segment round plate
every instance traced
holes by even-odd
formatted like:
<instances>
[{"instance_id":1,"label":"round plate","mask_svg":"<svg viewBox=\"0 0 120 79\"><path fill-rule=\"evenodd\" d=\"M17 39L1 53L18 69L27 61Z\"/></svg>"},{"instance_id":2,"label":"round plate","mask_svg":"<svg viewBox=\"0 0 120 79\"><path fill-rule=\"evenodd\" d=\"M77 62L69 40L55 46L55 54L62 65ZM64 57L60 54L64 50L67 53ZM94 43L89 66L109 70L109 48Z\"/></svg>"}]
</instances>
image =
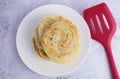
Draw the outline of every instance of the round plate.
<instances>
[{"instance_id":1,"label":"round plate","mask_svg":"<svg viewBox=\"0 0 120 79\"><path fill-rule=\"evenodd\" d=\"M54 77L58 76L62 76L71 72L78 68L83 62L87 56L88 55L88 51L90 40L90 33L88 27L86 23L82 17L81 15L71 8L68 7L63 5L55 4L48 4L50 5L45 5L36 9L32 11L28 14L25 17L22 21L19 27L16 38L16 44L19 55L24 63L25 63L25 65L35 72L42 75ZM63 64L65 65L60 64L56 64L56 63L44 60L37 56L36 55L34 52L32 42L32 38L34 34L35 29L40 20L41 19L45 16L50 15L52 14L59 14L71 20L77 27L79 31L80 37L80 52L78 58L73 62L69 64Z\"/></svg>"}]
</instances>

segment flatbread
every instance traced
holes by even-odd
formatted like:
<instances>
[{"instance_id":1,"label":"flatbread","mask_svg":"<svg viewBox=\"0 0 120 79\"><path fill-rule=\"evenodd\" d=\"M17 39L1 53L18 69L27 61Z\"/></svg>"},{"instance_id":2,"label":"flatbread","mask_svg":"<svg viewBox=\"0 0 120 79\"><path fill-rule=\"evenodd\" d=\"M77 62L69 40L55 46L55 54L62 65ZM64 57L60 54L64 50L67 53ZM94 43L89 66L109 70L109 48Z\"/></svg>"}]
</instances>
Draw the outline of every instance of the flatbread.
<instances>
[{"instance_id":1,"label":"flatbread","mask_svg":"<svg viewBox=\"0 0 120 79\"><path fill-rule=\"evenodd\" d=\"M73 61L77 58L80 46L80 39L77 28L76 27L71 21L67 19L60 15L54 14L55 15L46 16L42 19L41 20L37 27L36 27L33 39L33 44L35 52L39 53L38 54L41 58L54 61L55 63L64 64L69 63Z\"/></svg>"},{"instance_id":2,"label":"flatbread","mask_svg":"<svg viewBox=\"0 0 120 79\"><path fill-rule=\"evenodd\" d=\"M39 37L38 36L38 27L36 27L34 35L33 40L34 49L37 54L38 55L44 59L49 60L49 58L42 48L42 47L39 41L40 41Z\"/></svg>"},{"instance_id":3,"label":"flatbread","mask_svg":"<svg viewBox=\"0 0 120 79\"><path fill-rule=\"evenodd\" d=\"M74 24L69 24L62 21L57 21L59 22L56 22L51 25L46 27L44 31L41 39L41 43L45 52L46 52L50 59L57 63L66 64L64 63L69 63L76 59L77 58L80 46L80 41L78 33L78 31L75 26Z\"/></svg>"}]
</instances>

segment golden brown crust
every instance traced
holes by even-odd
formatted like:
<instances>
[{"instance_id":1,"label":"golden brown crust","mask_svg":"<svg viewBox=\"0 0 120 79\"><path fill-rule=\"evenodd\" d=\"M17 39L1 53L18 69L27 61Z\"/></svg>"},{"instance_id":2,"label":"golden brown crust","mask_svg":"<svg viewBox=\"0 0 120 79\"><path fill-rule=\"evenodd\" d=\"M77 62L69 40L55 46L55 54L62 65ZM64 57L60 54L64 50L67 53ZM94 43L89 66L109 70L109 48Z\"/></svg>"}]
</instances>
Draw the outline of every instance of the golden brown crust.
<instances>
[{"instance_id":1,"label":"golden brown crust","mask_svg":"<svg viewBox=\"0 0 120 79\"><path fill-rule=\"evenodd\" d=\"M44 59L48 60L49 58L42 48L42 47L39 41L40 39L38 37L38 30L37 32L38 27L36 27L34 36L32 40L34 48L34 49L37 54L38 55Z\"/></svg>"},{"instance_id":2,"label":"golden brown crust","mask_svg":"<svg viewBox=\"0 0 120 79\"><path fill-rule=\"evenodd\" d=\"M50 59L52 59L54 62L59 63L63 63L61 64L68 63L69 63L76 59L79 49L80 45L79 40L79 36L76 28L75 25L66 23L61 21L57 22L53 24L50 27L49 25L47 29L47 26L43 34L41 39L41 43L43 47L43 48L46 52ZM54 34L54 36L51 35ZM52 38L52 42L51 40Z\"/></svg>"},{"instance_id":3,"label":"golden brown crust","mask_svg":"<svg viewBox=\"0 0 120 79\"><path fill-rule=\"evenodd\" d=\"M35 42L35 39L33 37L32 40L33 47L35 51L35 52L39 52L39 50Z\"/></svg>"},{"instance_id":4,"label":"golden brown crust","mask_svg":"<svg viewBox=\"0 0 120 79\"><path fill-rule=\"evenodd\" d=\"M52 16L47 16L42 19L35 30L34 39L35 37L34 42L36 42L36 45L34 45L34 50L38 52L39 49L39 54L42 58L46 59L43 57L45 57L57 63L63 64L72 62L73 61L76 59L79 51L80 45L80 40L79 36L78 31L75 25L69 20L60 15L50 15Z\"/></svg>"}]
</instances>

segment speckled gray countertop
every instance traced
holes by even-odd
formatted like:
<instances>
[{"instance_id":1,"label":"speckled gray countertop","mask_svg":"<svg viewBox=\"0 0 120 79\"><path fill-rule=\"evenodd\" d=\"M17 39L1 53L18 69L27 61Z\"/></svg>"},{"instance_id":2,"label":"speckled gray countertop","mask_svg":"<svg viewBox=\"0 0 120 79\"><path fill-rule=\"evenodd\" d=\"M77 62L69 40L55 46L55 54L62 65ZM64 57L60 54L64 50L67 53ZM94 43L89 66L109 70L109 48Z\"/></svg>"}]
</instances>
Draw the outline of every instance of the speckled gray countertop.
<instances>
[{"instance_id":1,"label":"speckled gray countertop","mask_svg":"<svg viewBox=\"0 0 120 79\"><path fill-rule=\"evenodd\" d=\"M111 79L111 77L109 67L105 53L104 49L103 48L100 44L93 40L91 42L90 46L89 55L88 57L80 68L76 70L76 71L62 77L57 77L55 78L42 76L35 73L25 66L25 65L21 60L18 54L16 47L16 42L15 44L16 38L16 33L20 23L27 13L36 8L42 5L46 4L50 4L54 3L63 4L73 8L74 9L82 15L82 13L84 9L94 5L101 2L106 2L110 9L114 17L117 24L117 31L113 38L112 43L112 48L115 60L118 67L118 71L120 72L120 1L118 0L0 0L0 79Z\"/></svg>"}]
</instances>

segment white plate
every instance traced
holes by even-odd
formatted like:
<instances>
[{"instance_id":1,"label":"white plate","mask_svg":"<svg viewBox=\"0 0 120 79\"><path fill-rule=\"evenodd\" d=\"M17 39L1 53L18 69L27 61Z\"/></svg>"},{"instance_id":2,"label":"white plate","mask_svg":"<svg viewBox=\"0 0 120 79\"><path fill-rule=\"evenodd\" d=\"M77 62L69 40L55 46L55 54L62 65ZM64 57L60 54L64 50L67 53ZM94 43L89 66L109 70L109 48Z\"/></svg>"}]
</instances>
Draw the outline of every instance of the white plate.
<instances>
[{"instance_id":1,"label":"white plate","mask_svg":"<svg viewBox=\"0 0 120 79\"><path fill-rule=\"evenodd\" d=\"M90 33L88 27L86 23L82 17L81 15L71 8L68 7L63 5L55 4L49 4L51 5L46 5L38 8L32 11L28 14L27 15L22 21L20 25L17 33L16 40L17 48L19 55L24 63L25 63L25 65L35 72L42 75L54 77L58 76L62 76L71 72L78 68L83 62L87 56L88 55L88 51L90 40ZM74 22L79 30L80 36L80 52L78 58L72 63L64 65L56 64L55 63L44 60L37 56L36 55L34 52L32 44L32 39L34 32L35 29L41 18L42 18L47 15L51 15L49 14L59 14L66 17L67 18Z\"/></svg>"}]
</instances>

